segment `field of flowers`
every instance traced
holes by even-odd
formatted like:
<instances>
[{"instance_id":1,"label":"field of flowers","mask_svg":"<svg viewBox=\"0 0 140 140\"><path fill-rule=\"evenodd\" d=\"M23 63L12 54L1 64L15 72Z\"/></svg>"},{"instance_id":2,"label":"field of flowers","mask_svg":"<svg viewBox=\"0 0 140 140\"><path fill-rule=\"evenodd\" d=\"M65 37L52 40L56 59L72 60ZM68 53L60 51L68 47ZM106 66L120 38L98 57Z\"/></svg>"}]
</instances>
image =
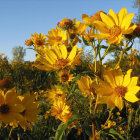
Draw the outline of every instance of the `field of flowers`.
<instances>
[{"instance_id":1,"label":"field of flowers","mask_svg":"<svg viewBox=\"0 0 140 140\"><path fill-rule=\"evenodd\" d=\"M86 140L140 140L140 75L140 56L139 51L133 48L134 40L140 37L140 25L131 22L134 15L133 13L127 13L127 8L123 8L116 14L111 8L108 13L101 11L99 11L91 17L85 14L82 15L82 22L78 21L65 18L57 24L56 28L52 28L47 35L37 33L31 34L31 38L25 41L26 46L36 52L36 60L33 62L10 62L4 54L0 52L0 127L0 140ZM105 59L111 54L112 56L110 60ZM86 53L86 49L91 49L90 53Z\"/></svg>"}]
</instances>

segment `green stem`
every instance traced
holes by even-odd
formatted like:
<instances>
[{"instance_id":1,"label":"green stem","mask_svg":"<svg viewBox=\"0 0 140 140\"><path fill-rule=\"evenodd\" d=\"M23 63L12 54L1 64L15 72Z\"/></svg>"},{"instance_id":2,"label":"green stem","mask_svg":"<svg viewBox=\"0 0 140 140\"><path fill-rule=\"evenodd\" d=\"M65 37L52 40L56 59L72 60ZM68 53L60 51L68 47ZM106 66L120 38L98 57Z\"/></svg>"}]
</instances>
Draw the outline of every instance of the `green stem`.
<instances>
[{"instance_id":1,"label":"green stem","mask_svg":"<svg viewBox=\"0 0 140 140\"><path fill-rule=\"evenodd\" d=\"M123 50L122 51L120 58L118 62L115 67L115 69L119 66L124 54L125 50L128 46L128 45L130 42L131 41L127 42L126 43L126 44Z\"/></svg>"},{"instance_id":2,"label":"green stem","mask_svg":"<svg viewBox=\"0 0 140 140\"><path fill-rule=\"evenodd\" d=\"M107 54L109 49L110 49L111 45L109 45L107 49L105 51L101 59L102 61L104 59Z\"/></svg>"}]
</instances>

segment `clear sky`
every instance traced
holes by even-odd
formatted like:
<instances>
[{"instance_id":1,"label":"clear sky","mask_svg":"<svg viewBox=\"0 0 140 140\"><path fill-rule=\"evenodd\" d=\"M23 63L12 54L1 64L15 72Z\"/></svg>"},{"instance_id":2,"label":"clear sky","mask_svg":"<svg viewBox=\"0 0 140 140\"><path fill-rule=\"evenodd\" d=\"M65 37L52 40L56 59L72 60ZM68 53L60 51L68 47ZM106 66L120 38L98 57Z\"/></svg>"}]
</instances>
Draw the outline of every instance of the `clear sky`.
<instances>
[{"instance_id":1,"label":"clear sky","mask_svg":"<svg viewBox=\"0 0 140 140\"><path fill-rule=\"evenodd\" d=\"M82 21L81 19L81 15L84 14L91 16L96 12L100 10L101 10L107 13L112 8L115 12L119 12L121 8L126 7L129 14L130 13L138 13L138 9L133 7L134 3L134 0L0 0L0 52L2 52L6 55L7 55L9 59L12 59L12 48L16 46L23 46L24 48L28 48L28 47L24 45L25 40L29 38L35 32L46 34L48 34L48 31L56 27L58 21L60 21L64 18L68 18L72 19L75 18ZM26 55L25 60L31 60L31 61L35 59L35 53L31 50L27 49L26 51Z\"/></svg>"}]
</instances>

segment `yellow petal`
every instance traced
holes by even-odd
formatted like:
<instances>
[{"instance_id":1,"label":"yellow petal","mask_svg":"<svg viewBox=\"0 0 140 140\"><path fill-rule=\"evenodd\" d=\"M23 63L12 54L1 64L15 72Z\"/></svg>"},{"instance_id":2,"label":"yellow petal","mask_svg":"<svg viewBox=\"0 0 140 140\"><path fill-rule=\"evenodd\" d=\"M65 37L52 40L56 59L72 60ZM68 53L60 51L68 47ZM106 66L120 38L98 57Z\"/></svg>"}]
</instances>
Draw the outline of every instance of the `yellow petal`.
<instances>
[{"instance_id":1,"label":"yellow petal","mask_svg":"<svg viewBox=\"0 0 140 140\"><path fill-rule=\"evenodd\" d=\"M67 49L65 45L61 45L60 48L63 60L64 59L68 58L67 57Z\"/></svg>"},{"instance_id":2,"label":"yellow petal","mask_svg":"<svg viewBox=\"0 0 140 140\"><path fill-rule=\"evenodd\" d=\"M100 14L102 21L106 24L109 29L114 26L114 23L111 18L102 12Z\"/></svg>"},{"instance_id":3,"label":"yellow petal","mask_svg":"<svg viewBox=\"0 0 140 140\"><path fill-rule=\"evenodd\" d=\"M132 70L133 69L129 69L124 77L123 84L124 88L125 87L130 83L131 78L130 78Z\"/></svg>"},{"instance_id":4,"label":"yellow petal","mask_svg":"<svg viewBox=\"0 0 140 140\"><path fill-rule=\"evenodd\" d=\"M128 91L130 92L127 92L124 98L128 101L133 103L139 100L136 96L136 95L131 92L133 91Z\"/></svg>"},{"instance_id":5,"label":"yellow petal","mask_svg":"<svg viewBox=\"0 0 140 140\"><path fill-rule=\"evenodd\" d=\"M137 85L138 77L132 77L130 82L127 87L130 89Z\"/></svg>"},{"instance_id":6,"label":"yellow petal","mask_svg":"<svg viewBox=\"0 0 140 140\"><path fill-rule=\"evenodd\" d=\"M123 19L127 14L127 12L126 8L122 8L118 14L119 22L119 27L122 23Z\"/></svg>"},{"instance_id":7,"label":"yellow petal","mask_svg":"<svg viewBox=\"0 0 140 140\"><path fill-rule=\"evenodd\" d=\"M133 32L137 26L135 25L132 26L126 30L124 30L123 29L122 34L129 34Z\"/></svg>"},{"instance_id":8,"label":"yellow petal","mask_svg":"<svg viewBox=\"0 0 140 140\"><path fill-rule=\"evenodd\" d=\"M111 9L109 11L109 15L111 16L114 21L115 25L118 25L118 18L114 11Z\"/></svg>"},{"instance_id":9,"label":"yellow petal","mask_svg":"<svg viewBox=\"0 0 140 140\"><path fill-rule=\"evenodd\" d=\"M77 45L75 45L72 49L68 57L68 60L71 61L73 60L76 54L77 50Z\"/></svg>"},{"instance_id":10,"label":"yellow petal","mask_svg":"<svg viewBox=\"0 0 140 140\"><path fill-rule=\"evenodd\" d=\"M100 32L105 33L109 33L109 29L107 28L106 24L100 21L95 21L94 24L95 26Z\"/></svg>"},{"instance_id":11,"label":"yellow petal","mask_svg":"<svg viewBox=\"0 0 140 140\"><path fill-rule=\"evenodd\" d=\"M109 96L109 95L113 94L113 88L106 82L105 82L98 78L99 83L99 87L98 85L96 89L97 93L97 94L105 96Z\"/></svg>"},{"instance_id":12,"label":"yellow petal","mask_svg":"<svg viewBox=\"0 0 140 140\"><path fill-rule=\"evenodd\" d=\"M116 96L115 101L115 106L119 108L119 110L122 110L124 106L123 100L122 97L120 97Z\"/></svg>"},{"instance_id":13,"label":"yellow petal","mask_svg":"<svg viewBox=\"0 0 140 140\"><path fill-rule=\"evenodd\" d=\"M134 13L129 13L131 14L126 15L123 20L121 26L121 28L126 30L127 29L128 29L134 16Z\"/></svg>"},{"instance_id":14,"label":"yellow petal","mask_svg":"<svg viewBox=\"0 0 140 140\"><path fill-rule=\"evenodd\" d=\"M116 87L115 79L113 75L110 70L104 70L103 76L106 82L107 81L111 86L112 87L114 87L112 88Z\"/></svg>"}]
</instances>

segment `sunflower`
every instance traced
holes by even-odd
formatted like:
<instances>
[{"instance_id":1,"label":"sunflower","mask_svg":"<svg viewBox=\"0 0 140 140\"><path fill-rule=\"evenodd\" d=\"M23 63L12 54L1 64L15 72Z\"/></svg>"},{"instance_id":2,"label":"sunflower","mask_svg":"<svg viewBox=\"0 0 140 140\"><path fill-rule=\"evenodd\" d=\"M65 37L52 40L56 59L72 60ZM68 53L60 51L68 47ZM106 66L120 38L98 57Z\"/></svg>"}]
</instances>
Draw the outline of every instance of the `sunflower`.
<instances>
[{"instance_id":1,"label":"sunflower","mask_svg":"<svg viewBox=\"0 0 140 140\"><path fill-rule=\"evenodd\" d=\"M98 20L94 22L95 27L102 33L96 34L95 38L96 37L100 39L106 39L108 40L108 44L120 44L121 40L124 39L123 35L132 33L137 26L135 25L131 25L131 21L134 15L134 13L127 14L127 12L126 8L122 8L119 13L115 14L113 10L111 9L109 10L109 14L107 15L101 11L100 16L102 20L100 21Z\"/></svg>"},{"instance_id":2,"label":"sunflower","mask_svg":"<svg viewBox=\"0 0 140 140\"><path fill-rule=\"evenodd\" d=\"M43 33L38 34L36 31L34 35L31 35L31 39L28 40L31 40L33 42L35 49L38 49L39 47L43 48L46 44L46 35L41 34ZM28 41L25 43L30 43Z\"/></svg>"},{"instance_id":3,"label":"sunflower","mask_svg":"<svg viewBox=\"0 0 140 140\"><path fill-rule=\"evenodd\" d=\"M65 91L61 89L62 87L55 86L51 86L51 89L48 89L46 92L45 97L47 97L47 102L48 100L50 104L53 104L56 100L61 99L59 98L65 99L66 97Z\"/></svg>"},{"instance_id":4,"label":"sunflower","mask_svg":"<svg viewBox=\"0 0 140 140\"><path fill-rule=\"evenodd\" d=\"M46 35L48 39L47 42L49 45L60 45L64 43L67 39L67 35L66 32L65 32L61 29L58 27L55 28L57 29L52 28L52 31L48 31L48 35Z\"/></svg>"},{"instance_id":5,"label":"sunflower","mask_svg":"<svg viewBox=\"0 0 140 140\"><path fill-rule=\"evenodd\" d=\"M110 108L117 107L120 109L118 110L122 110L123 106L124 108L123 99L124 99L128 101L133 103L139 100L136 96L137 93L140 89L140 88L137 84L138 77L130 77L131 75L132 69L128 70L125 76L123 75L122 71L118 68L119 69L109 70L104 70L103 77L104 77L104 81L100 80L102 79L97 79L99 80L99 84L100 85L96 86L96 91L99 96L98 103L108 104L106 105Z\"/></svg>"},{"instance_id":6,"label":"sunflower","mask_svg":"<svg viewBox=\"0 0 140 140\"><path fill-rule=\"evenodd\" d=\"M84 14L82 14L82 20L84 21L84 25L85 24L88 26L94 25L94 22L97 21L102 21L101 16L100 18L100 13L105 13L103 11L100 11L96 12L93 16L89 17L88 15Z\"/></svg>"},{"instance_id":7,"label":"sunflower","mask_svg":"<svg viewBox=\"0 0 140 140\"><path fill-rule=\"evenodd\" d=\"M72 81L73 77L74 79L73 74L70 74L70 69L68 72L65 68L65 70L61 70L63 71L59 72L60 82L63 83L67 84L68 82Z\"/></svg>"},{"instance_id":8,"label":"sunflower","mask_svg":"<svg viewBox=\"0 0 140 140\"><path fill-rule=\"evenodd\" d=\"M51 108L51 115L54 116L55 116L55 118L60 120L65 123L66 123L67 120L72 117L72 113L70 112L70 108L68 104L66 103L65 99L59 98L61 99L57 100L54 102L52 107Z\"/></svg>"},{"instance_id":9,"label":"sunflower","mask_svg":"<svg viewBox=\"0 0 140 140\"><path fill-rule=\"evenodd\" d=\"M89 94L90 95L93 97L96 95L95 86L95 81L93 80L88 76L80 76L82 77L78 80L77 81L79 87L82 92L82 93L86 98Z\"/></svg>"},{"instance_id":10,"label":"sunflower","mask_svg":"<svg viewBox=\"0 0 140 140\"><path fill-rule=\"evenodd\" d=\"M65 45L60 45L62 46L52 46L49 48L41 49L40 51L41 55L38 55L36 61L35 65L38 69L47 71L50 70L56 70L63 69L68 66L79 65L80 65L80 60L79 60L81 56L84 53L78 53L77 55L77 45L74 46L70 52L69 53Z\"/></svg>"},{"instance_id":11,"label":"sunflower","mask_svg":"<svg viewBox=\"0 0 140 140\"><path fill-rule=\"evenodd\" d=\"M37 120L37 116L36 116L39 112L38 108L36 107L38 107L38 103L36 102L35 101L35 97L34 95L30 95L30 93L25 93L24 96L18 96L19 100L20 98L21 103L24 107L24 109L21 113L21 114L24 118L24 120L18 122L23 129L24 129L25 131L27 126L31 128L32 128L30 124L28 123L31 122L36 122Z\"/></svg>"},{"instance_id":12,"label":"sunflower","mask_svg":"<svg viewBox=\"0 0 140 140\"><path fill-rule=\"evenodd\" d=\"M19 121L20 119L20 121L24 119L23 118L21 114L20 114L24 109L24 107L20 104L20 100L17 98L18 94L16 94L16 90L14 89L10 89L12 90L8 90L5 95L4 92L5 91L0 90L0 120L6 124L10 124L11 122L15 127L18 120Z\"/></svg>"}]
</instances>

